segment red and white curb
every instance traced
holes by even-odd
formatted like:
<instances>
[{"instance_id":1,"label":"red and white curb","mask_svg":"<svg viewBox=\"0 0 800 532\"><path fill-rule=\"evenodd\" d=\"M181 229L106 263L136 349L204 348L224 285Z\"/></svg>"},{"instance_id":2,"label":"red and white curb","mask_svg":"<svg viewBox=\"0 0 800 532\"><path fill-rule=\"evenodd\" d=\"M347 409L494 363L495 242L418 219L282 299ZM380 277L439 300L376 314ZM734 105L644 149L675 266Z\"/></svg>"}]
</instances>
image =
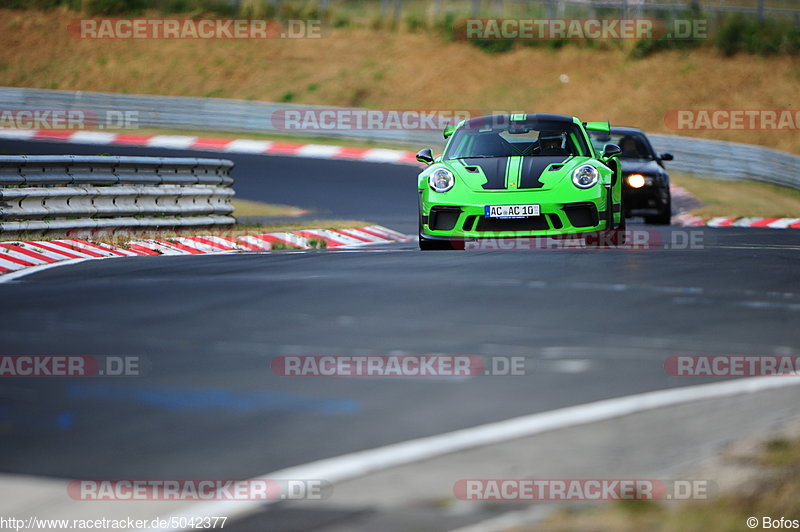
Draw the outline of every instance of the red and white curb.
<instances>
[{"instance_id":1,"label":"red and white curb","mask_svg":"<svg viewBox=\"0 0 800 532\"><path fill-rule=\"evenodd\" d=\"M787 229L800 229L800 218L772 218L750 217L700 217L687 214L679 214L672 217L672 224L693 227L699 226L718 227L735 227L758 228Z\"/></svg>"},{"instance_id":2,"label":"red and white curb","mask_svg":"<svg viewBox=\"0 0 800 532\"><path fill-rule=\"evenodd\" d=\"M294 143L288 142L245 139L230 139L168 135L141 135L91 131L0 129L0 139L36 141L51 141L80 144L119 145L190 150L217 151L225 153L242 153L329 159L354 160L370 162L418 165L414 152L390 149L349 147L345 146Z\"/></svg>"},{"instance_id":3,"label":"red and white curb","mask_svg":"<svg viewBox=\"0 0 800 532\"><path fill-rule=\"evenodd\" d=\"M0 242L0 275L33 267L54 264L62 261L122 257L157 255L188 255L245 251L267 251L275 249L307 249L318 248L317 242L324 242L326 248L348 248L395 242L406 242L412 239L408 236L380 225L371 225L366 227L346 229L309 229L286 232L247 235L234 237L213 235L203 236L184 236L144 239L134 237L120 246L80 239L64 239L48 241L18 241Z\"/></svg>"},{"instance_id":4,"label":"red and white curb","mask_svg":"<svg viewBox=\"0 0 800 532\"><path fill-rule=\"evenodd\" d=\"M703 226L714 227L735 227L758 228L789 229L800 229L800 218L779 218L749 217L706 217L694 216L685 212L681 212L671 218L671 223L675 225L693 227ZM670 189L673 199L679 199L693 201L700 205L699 200L685 189L676 185L671 185Z\"/></svg>"}]
</instances>

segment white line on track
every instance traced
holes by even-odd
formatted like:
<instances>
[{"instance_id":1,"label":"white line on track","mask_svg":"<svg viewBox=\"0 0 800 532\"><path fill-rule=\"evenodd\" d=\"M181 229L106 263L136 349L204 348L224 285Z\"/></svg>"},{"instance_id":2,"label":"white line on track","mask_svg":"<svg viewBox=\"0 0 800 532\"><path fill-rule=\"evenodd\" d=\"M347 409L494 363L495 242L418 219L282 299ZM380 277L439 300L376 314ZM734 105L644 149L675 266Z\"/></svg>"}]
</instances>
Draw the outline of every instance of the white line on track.
<instances>
[{"instance_id":1,"label":"white line on track","mask_svg":"<svg viewBox=\"0 0 800 532\"><path fill-rule=\"evenodd\" d=\"M90 260L104 259L114 257L104 257L90 258L80 258L68 259L52 263L38 265L24 268L20 270L7 273L0 276L0 284L3 284L33 274L56 267L66 266Z\"/></svg>"},{"instance_id":2,"label":"white line on track","mask_svg":"<svg viewBox=\"0 0 800 532\"><path fill-rule=\"evenodd\" d=\"M253 480L308 479L323 479L334 484L386 469L433 458L455 452L546 432L601 421L663 407L799 385L800 379L792 376L768 376L737 379L722 382L647 392L518 417L507 420L338 456L280 470L258 477ZM274 501L215 501L191 506L173 516L192 518L225 515L232 520L255 513ZM182 530L180 527L159 530Z\"/></svg>"},{"instance_id":3,"label":"white line on track","mask_svg":"<svg viewBox=\"0 0 800 532\"><path fill-rule=\"evenodd\" d=\"M198 255L178 254L171 254L151 255L151 257L184 256L210 256L232 254L285 254L328 253L334 252L339 253L355 253L376 252L403 251L382 248L376 249L370 249L366 247L354 249L350 246L344 245L336 247L324 249L273 250L253 251L222 250L205 252ZM138 255L120 256L92 257L78 258L61 260L57 262L26 267L16 271L0 274L0 284L16 280L48 269L75 264L86 261L119 258L130 258L139 257ZM374 244L378 247L383 244ZM304 237L294 237L300 239Z\"/></svg>"}]
</instances>

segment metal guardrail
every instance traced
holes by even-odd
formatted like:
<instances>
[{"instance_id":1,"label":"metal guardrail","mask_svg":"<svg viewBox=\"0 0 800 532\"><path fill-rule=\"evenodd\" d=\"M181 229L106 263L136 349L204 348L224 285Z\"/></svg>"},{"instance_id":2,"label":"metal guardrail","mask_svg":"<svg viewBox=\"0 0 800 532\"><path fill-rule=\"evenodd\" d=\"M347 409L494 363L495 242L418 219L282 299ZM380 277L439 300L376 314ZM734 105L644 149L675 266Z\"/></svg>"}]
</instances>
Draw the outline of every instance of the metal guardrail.
<instances>
[{"instance_id":1,"label":"metal guardrail","mask_svg":"<svg viewBox=\"0 0 800 532\"><path fill-rule=\"evenodd\" d=\"M761 19L768 15L775 16L791 16L797 20L800 15L800 9L789 7L781 7L781 3L774 0L750 0L751 5L738 5L727 0L490 0L449 0L445 3L441 0L434 0L431 4L429 11L434 18L442 16L446 11L469 13L472 17L487 16L505 16L507 6L512 8L538 6L548 18L562 17L567 10L579 16L596 16L598 9L613 10L623 17L644 12L669 12L674 16L682 12L698 11L715 15L723 13L739 13L756 16ZM397 24L407 12L419 11L420 2L413 0L379 0L380 16L384 19L392 18ZM318 5L319 11L329 15L359 8L363 9L363 3L352 0L319 0ZM291 4L289 0L271 0L271 4L280 12L282 4ZM243 0L229 0L237 9L242 7Z\"/></svg>"},{"instance_id":2,"label":"metal guardrail","mask_svg":"<svg viewBox=\"0 0 800 532\"><path fill-rule=\"evenodd\" d=\"M272 121L273 113L279 116L288 109L314 110L342 108L307 106L225 99L177 97L15 88L0 88L0 109L26 109L30 110L67 109L90 111L100 115L105 112L134 111L138 113L138 127L259 133L302 134L341 139L363 140L419 147L442 147L444 142L440 131L395 129L288 131L277 127ZM743 179L768 182L800 189L800 156L790 154L759 146L662 134L650 134L651 140L659 151L674 153L675 161L669 163L669 168L711 178L732 180Z\"/></svg>"},{"instance_id":3,"label":"metal guardrail","mask_svg":"<svg viewBox=\"0 0 800 532\"><path fill-rule=\"evenodd\" d=\"M326 130L322 132L299 131L282 128L271 119L290 109L308 110L336 109L332 107L308 106L230 99L181 97L56 90L0 87L0 109L29 110L74 110L93 115L102 125L104 116L113 116L114 120L119 119L120 111L134 112L135 128L175 129L253 133L277 132L288 135L315 135L336 138L371 140L410 145L441 140L440 131L369 130L365 131Z\"/></svg>"},{"instance_id":4,"label":"metal guardrail","mask_svg":"<svg viewBox=\"0 0 800 532\"><path fill-rule=\"evenodd\" d=\"M800 156L764 147L746 144L661 134L647 134L658 153L669 152L675 156L675 160L668 163L669 169L722 180L753 180L800 189Z\"/></svg>"},{"instance_id":5,"label":"metal guardrail","mask_svg":"<svg viewBox=\"0 0 800 532\"><path fill-rule=\"evenodd\" d=\"M0 160L0 231L47 231L77 229L190 227L229 225L235 222L230 201L234 193L229 173L234 164L230 160L216 159L92 156L2 156Z\"/></svg>"},{"instance_id":6,"label":"metal guardrail","mask_svg":"<svg viewBox=\"0 0 800 532\"><path fill-rule=\"evenodd\" d=\"M647 11L665 11L670 12L674 15L683 12L690 12L694 10L711 14L732 13L737 13L757 16L760 20L769 15L800 17L800 9L768 5L764 0L754 0L754 5L736 5L726 4L724 0L569 0L522 0L526 2L542 5L546 7L549 16L554 16L566 7L576 7L585 9L589 12L600 8L618 10L622 17Z\"/></svg>"}]
</instances>

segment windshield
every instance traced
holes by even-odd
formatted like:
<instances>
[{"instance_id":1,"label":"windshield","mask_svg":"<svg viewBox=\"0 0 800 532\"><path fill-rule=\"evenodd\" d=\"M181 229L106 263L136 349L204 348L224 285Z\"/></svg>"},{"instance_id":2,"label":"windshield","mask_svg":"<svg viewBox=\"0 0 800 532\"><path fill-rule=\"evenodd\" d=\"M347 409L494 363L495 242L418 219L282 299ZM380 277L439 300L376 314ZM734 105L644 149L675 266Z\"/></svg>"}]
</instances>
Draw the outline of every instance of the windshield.
<instances>
[{"instance_id":1,"label":"windshield","mask_svg":"<svg viewBox=\"0 0 800 532\"><path fill-rule=\"evenodd\" d=\"M615 144L621 148L621 153L619 157L629 159L654 159L655 156L644 134L638 133L609 133L593 131L589 131L591 141L596 150L602 152L605 145L610 144Z\"/></svg>"},{"instance_id":2,"label":"windshield","mask_svg":"<svg viewBox=\"0 0 800 532\"><path fill-rule=\"evenodd\" d=\"M457 130L444 155L444 159L480 158L518 156L528 157L545 156L588 156L590 152L580 128L575 123L534 120L510 121L505 117L491 117L491 120L472 120Z\"/></svg>"}]
</instances>

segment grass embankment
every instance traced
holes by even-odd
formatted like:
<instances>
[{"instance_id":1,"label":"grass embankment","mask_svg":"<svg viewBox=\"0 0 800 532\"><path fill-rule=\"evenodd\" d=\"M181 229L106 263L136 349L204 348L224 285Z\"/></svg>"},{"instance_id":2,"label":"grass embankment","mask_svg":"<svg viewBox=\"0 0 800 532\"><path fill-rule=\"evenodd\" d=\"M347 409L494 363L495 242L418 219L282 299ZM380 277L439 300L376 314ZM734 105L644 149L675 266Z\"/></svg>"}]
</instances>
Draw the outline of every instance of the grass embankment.
<instances>
[{"instance_id":1,"label":"grass embankment","mask_svg":"<svg viewBox=\"0 0 800 532\"><path fill-rule=\"evenodd\" d=\"M672 175L673 182L683 187L703 202L703 206L692 211L692 215L710 217L777 217L800 218L800 190L757 182L735 182L704 179L684 174Z\"/></svg>"},{"instance_id":2,"label":"grass embankment","mask_svg":"<svg viewBox=\"0 0 800 532\"><path fill-rule=\"evenodd\" d=\"M273 204L249 200L239 199L234 199L230 202L234 208L233 216L240 218L265 217L290 217L304 215L306 211L299 208L290 206Z\"/></svg>"},{"instance_id":3,"label":"grass embankment","mask_svg":"<svg viewBox=\"0 0 800 532\"><path fill-rule=\"evenodd\" d=\"M633 501L608 504L577 512L564 511L542 523L525 530L547 530L551 532L564 532L581 530L627 532L638 532L644 530L655 532L705 532L711 530L722 532L740 532L748 529L746 522L749 517L756 517L759 522L757 529L761 530L762 517L800 519L800 441L780 438L765 442L759 451L753 455L734 458L747 465L756 467L758 472L746 488L739 493L726 493L711 501L663 504L658 502Z\"/></svg>"},{"instance_id":4,"label":"grass embankment","mask_svg":"<svg viewBox=\"0 0 800 532\"><path fill-rule=\"evenodd\" d=\"M279 102L392 109L511 110L544 111L576 115L586 120L608 120L617 125L636 125L653 132L677 133L665 125L664 115L672 109L786 109L795 107L800 76L800 57L788 55L767 57L743 54L726 57L712 47L660 52L638 60L631 57L632 42L605 49L569 45L561 48L519 46L500 54L489 54L463 40L448 41L438 33L421 29L417 33L353 27L329 29L321 39L233 40L82 40L72 37L65 28L68 21L82 14L57 8L49 11L0 10L0 85L23 87L246 99ZM794 131L682 131L683 134L764 145L800 154L800 136Z\"/></svg>"}]
</instances>

